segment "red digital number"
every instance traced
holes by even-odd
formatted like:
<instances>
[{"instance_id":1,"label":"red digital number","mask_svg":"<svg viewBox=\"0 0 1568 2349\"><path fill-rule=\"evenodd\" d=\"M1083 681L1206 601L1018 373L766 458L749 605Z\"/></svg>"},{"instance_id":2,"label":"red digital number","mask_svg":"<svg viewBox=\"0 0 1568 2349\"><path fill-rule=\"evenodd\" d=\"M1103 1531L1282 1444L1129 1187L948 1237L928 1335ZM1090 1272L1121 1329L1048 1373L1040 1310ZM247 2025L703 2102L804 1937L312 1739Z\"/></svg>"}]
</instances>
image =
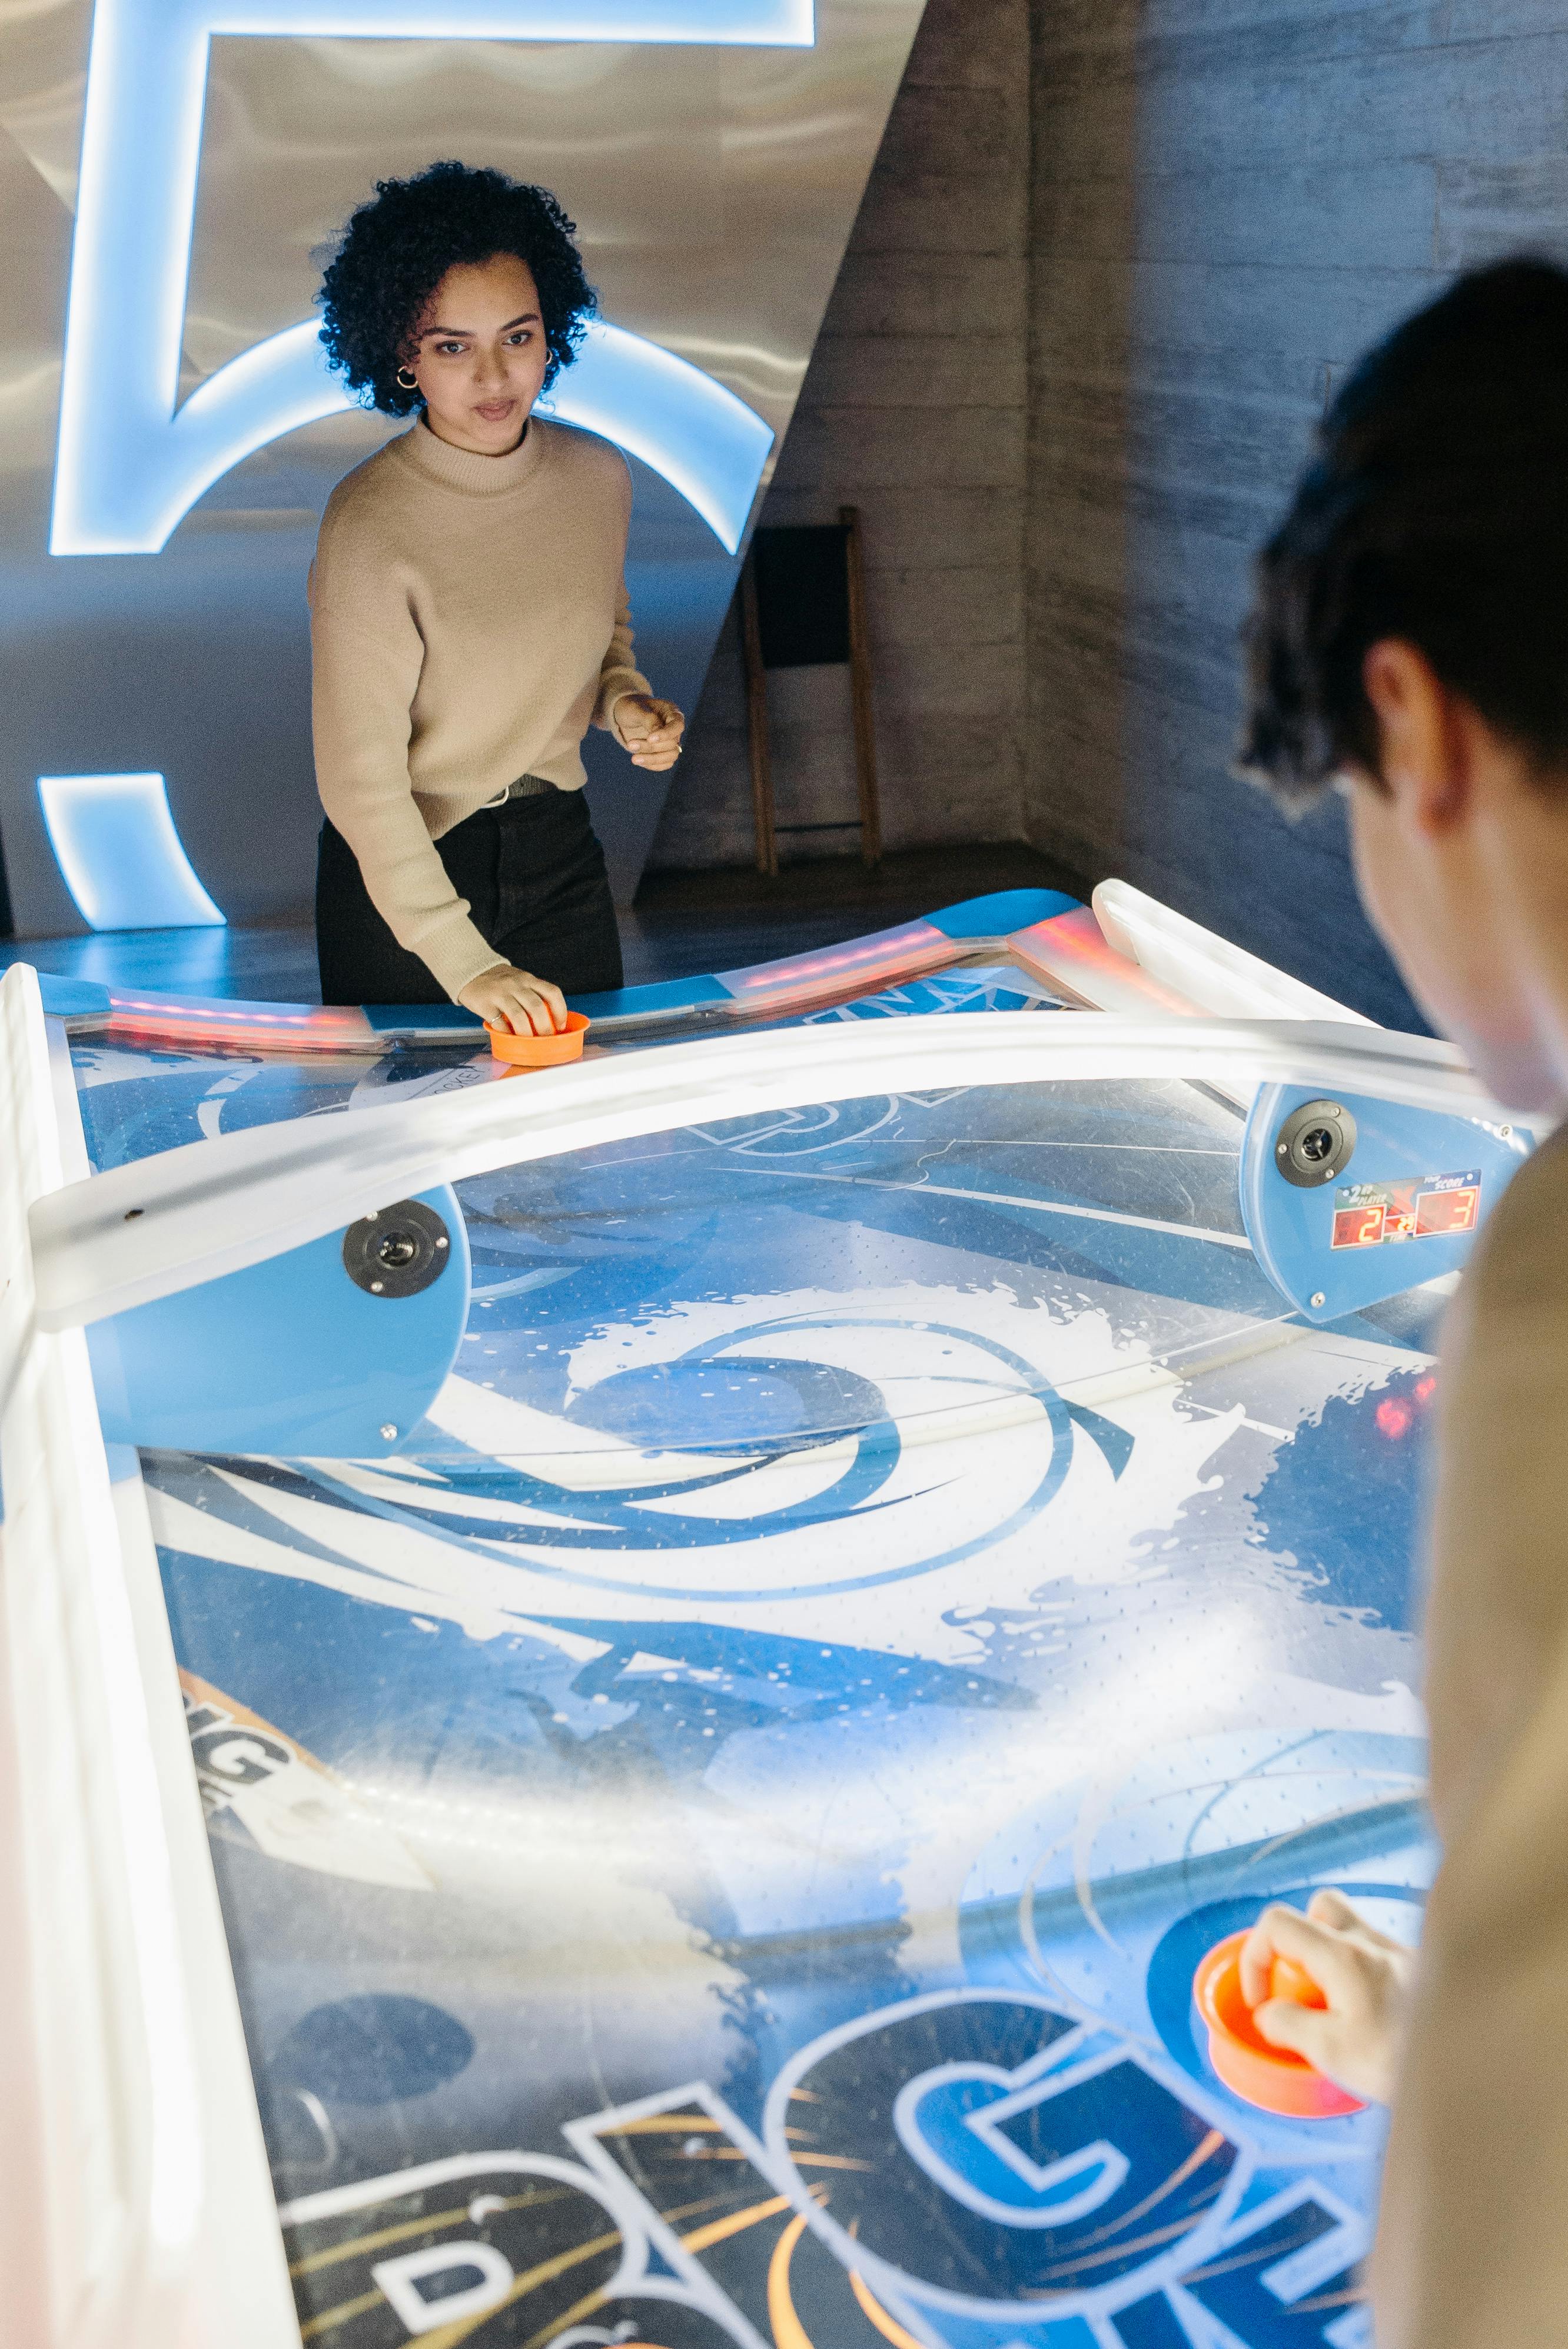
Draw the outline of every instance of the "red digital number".
<instances>
[{"instance_id":1,"label":"red digital number","mask_svg":"<svg viewBox=\"0 0 1568 2349\"><path fill-rule=\"evenodd\" d=\"M1479 1203L1479 1191L1472 1187L1445 1192L1424 1192L1417 1199L1417 1236L1439 1236L1467 1232L1474 1227Z\"/></svg>"},{"instance_id":2,"label":"red digital number","mask_svg":"<svg viewBox=\"0 0 1568 2349\"><path fill-rule=\"evenodd\" d=\"M1335 1249L1367 1247L1379 1244L1383 1237L1385 1209L1382 1204L1338 1210L1334 1218L1332 1247Z\"/></svg>"}]
</instances>

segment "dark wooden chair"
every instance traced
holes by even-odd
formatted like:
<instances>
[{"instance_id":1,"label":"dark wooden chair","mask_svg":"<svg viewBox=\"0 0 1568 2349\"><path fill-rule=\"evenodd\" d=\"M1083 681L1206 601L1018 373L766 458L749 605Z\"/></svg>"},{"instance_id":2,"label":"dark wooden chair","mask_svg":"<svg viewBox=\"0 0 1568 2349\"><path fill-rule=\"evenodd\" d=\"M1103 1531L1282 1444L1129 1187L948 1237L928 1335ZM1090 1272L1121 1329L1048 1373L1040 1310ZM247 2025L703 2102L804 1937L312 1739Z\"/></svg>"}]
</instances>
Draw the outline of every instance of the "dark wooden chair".
<instances>
[{"instance_id":1,"label":"dark wooden chair","mask_svg":"<svg viewBox=\"0 0 1568 2349\"><path fill-rule=\"evenodd\" d=\"M862 862L873 867L881 857L880 815L858 508L845 504L836 524L761 527L754 533L741 582L743 650L747 685L748 737L759 872L777 875L777 835L859 829ZM770 668L844 664L850 667L858 817L843 823L779 825L775 820L769 735L766 677Z\"/></svg>"}]
</instances>

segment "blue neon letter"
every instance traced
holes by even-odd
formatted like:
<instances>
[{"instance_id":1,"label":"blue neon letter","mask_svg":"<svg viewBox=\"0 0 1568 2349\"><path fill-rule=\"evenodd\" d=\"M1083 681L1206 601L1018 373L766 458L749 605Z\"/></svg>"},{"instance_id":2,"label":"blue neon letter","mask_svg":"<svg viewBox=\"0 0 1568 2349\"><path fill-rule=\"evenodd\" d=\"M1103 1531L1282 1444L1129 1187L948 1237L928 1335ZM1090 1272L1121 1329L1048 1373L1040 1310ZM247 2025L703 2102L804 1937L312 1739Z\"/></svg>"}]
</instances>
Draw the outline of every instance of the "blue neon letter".
<instances>
[{"instance_id":1,"label":"blue neon letter","mask_svg":"<svg viewBox=\"0 0 1568 2349\"><path fill-rule=\"evenodd\" d=\"M59 867L80 914L94 930L223 926L225 917L197 878L177 833L161 772L38 777L38 792L46 826Z\"/></svg>"},{"instance_id":2,"label":"blue neon letter","mask_svg":"<svg viewBox=\"0 0 1568 2349\"><path fill-rule=\"evenodd\" d=\"M217 370L175 411L210 37L216 34L811 46L814 0L97 0L90 54L66 342L51 547L55 554L158 552L193 502L235 463L273 439L352 403L324 365L314 322L276 334ZM551 412L606 434L666 475L734 553L774 436L759 417L711 378L639 337L601 326L556 391Z\"/></svg>"}]
</instances>

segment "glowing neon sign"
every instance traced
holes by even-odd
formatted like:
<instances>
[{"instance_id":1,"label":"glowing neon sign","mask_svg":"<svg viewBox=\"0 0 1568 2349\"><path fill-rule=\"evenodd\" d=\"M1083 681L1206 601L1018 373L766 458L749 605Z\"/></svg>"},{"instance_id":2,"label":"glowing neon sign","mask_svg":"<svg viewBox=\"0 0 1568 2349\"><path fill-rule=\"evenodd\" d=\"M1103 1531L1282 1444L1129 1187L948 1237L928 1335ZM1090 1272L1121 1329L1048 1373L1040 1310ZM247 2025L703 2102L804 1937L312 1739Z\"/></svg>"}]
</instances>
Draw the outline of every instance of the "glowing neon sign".
<instances>
[{"instance_id":1,"label":"glowing neon sign","mask_svg":"<svg viewBox=\"0 0 1568 2349\"><path fill-rule=\"evenodd\" d=\"M591 326L575 364L560 375L540 405L542 414L600 433L662 474L708 523L729 554L735 554L774 435L755 411L711 377L662 347L613 326L597 321Z\"/></svg>"},{"instance_id":2,"label":"glowing neon sign","mask_svg":"<svg viewBox=\"0 0 1568 2349\"><path fill-rule=\"evenodd\" d=\"M224 916L198 879L176 831L161 772L38 777L38 792L46 827L64 879L83 918L95 930L224 925Z\"/></svg>"},{"instance_id":3,"label":"glowing neon sign","mask_svg":"<svg viewBox=\"0 0 1568 2349\"><path fill-rule=\"evenodd\" d=\"M90 51L63 377L51 550L56 555L157 552L196 498L242 459L282 434L353 404L325 367L313 321L273 336L221 367L176 409L209 47L214 34L808 47L814 42L813 0L97 0ZM713 378L643 339L601 325L555 391L549 412L604 433L662 472L734 553L774 436L761 419Z\"/></svg>"}]
</instances>

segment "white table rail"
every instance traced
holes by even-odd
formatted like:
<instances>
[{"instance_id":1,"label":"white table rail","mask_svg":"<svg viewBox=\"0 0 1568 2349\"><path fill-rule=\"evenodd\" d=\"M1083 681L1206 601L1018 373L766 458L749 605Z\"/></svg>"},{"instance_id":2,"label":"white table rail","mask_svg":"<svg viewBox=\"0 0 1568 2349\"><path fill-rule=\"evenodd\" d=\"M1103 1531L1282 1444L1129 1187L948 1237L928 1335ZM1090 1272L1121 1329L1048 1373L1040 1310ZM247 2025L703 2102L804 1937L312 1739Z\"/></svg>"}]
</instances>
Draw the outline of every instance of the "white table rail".
<instances>
[{"instance_id":1,"label":"white table rail","mask_svg":"<svg viewBox=\"0 0 1568 2349\"><path fill-rule=\"evenodd\" d=\"M0 1318L10 1371L0 1423L0 2068L6 2110L0 2134L0 2251L7 2342L19 2349L297 2349L298 2339L135 1459L110 1464L101 1439L83 1333L36 1328L26 1212L79 1170L79 1130L65 1121L35 973L19 965L0 982Z\"/></svg>"},{"instance_id":2,"label":"white table rail","mask_svg":"<svg viewBox=\"0 0 1568 2349\"><path fill-rule=\"evenodd\" d=\"M1137 1080L1205 1080L1245 1097L1259 1082L1296 1082L1486 1121L1505 1117L1449 1044L1358 1023L1134 1017L1090 1012L1026 1018L1003 1012L844 1023L685 1042L581 1062L470 1090L226 1133L111 1170L37 1198L30 1216L39 1327L65 1330L261 1261L439 1184L627 1139L868 1095L941 1088Z\"/></svg>"}]
</instances>

